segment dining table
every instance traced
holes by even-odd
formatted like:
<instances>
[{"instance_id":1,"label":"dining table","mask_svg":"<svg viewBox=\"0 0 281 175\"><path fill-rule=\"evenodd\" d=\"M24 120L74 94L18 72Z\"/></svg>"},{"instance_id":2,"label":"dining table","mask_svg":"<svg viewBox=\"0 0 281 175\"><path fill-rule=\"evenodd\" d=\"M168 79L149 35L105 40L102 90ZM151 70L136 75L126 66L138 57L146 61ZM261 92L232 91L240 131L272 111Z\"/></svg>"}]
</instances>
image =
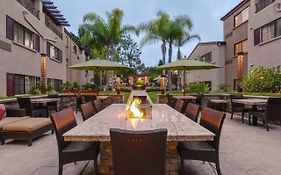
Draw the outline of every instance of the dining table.
<instances>
[{"instance_id":1,"label":"dining table","mask_svg":"<svg viewBox=\"0 0 281 175\"><path fill-rule=\"evenodd\" d=\"M252 110L257 110L258 106L265 106L267 102L267 99L265 98L248 98L246 99L234 99L233 100L232 99L233 103L238 103L240 104L252 106ZM255 127L258 123L257 122L257 117L253 116L253 124Z\"/></svg>"},{"instance_id":2,"label":"dining table","mask_svg":"<svg viewBox=\"0 0 281 175\"><path fill-rule=\"evenodd\" d=\"M214 134L197 123L191 120L174 109L165 104L152 104L152 116L150 119L128 118L126 114L126 104L113 104L93 116L70 130L63 135L65 141L82 141L93 142L97 141L100 142L100 153L99 174L104 175L112 174L112 154L110 140L110 128L116 128L125 130L138 131L151 130L163 128L168 130L167 138L166 157L166 174L177 174L180 162L177 149L178 143L186 141L212 141L215 135Z\"/></svg>"}]
</instances>

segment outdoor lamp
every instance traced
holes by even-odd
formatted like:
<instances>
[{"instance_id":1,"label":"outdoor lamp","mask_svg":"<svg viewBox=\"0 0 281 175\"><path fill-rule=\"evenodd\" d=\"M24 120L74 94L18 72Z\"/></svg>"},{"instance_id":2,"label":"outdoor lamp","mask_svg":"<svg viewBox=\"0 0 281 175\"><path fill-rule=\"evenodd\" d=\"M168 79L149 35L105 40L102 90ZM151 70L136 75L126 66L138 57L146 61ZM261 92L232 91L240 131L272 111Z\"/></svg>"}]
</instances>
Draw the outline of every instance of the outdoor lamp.
<instances>
[{"instance_id":1,"label":"outdoor lamp","mask_svg":"<svg viewBox=\"0 0 281 175\"><path fill-rule=\"evenodd\" d=\"M42 53L40 54L40 58L41 74L41 93L44 94L46 93L46 54Z\"/></svg>"}]
</instances>

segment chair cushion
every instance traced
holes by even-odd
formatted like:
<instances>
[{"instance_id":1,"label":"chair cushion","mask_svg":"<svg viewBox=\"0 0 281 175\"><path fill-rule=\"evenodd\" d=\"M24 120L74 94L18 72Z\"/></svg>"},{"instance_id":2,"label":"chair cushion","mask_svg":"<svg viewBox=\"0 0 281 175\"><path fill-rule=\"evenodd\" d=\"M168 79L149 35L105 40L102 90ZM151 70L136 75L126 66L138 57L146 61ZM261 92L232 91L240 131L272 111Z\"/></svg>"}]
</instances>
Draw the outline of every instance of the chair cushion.
<instances>
[{"instance_id":1,"label":"chair cushion","mask_svg":"<svg viewBox=\"0 0 281 175\"><path fill-rule=\"evenodd\" d=\"M51 124L51 120L48 118L28 118L30 119L22 120L8 124L3 126L3 130L6 131L12 131L25 132L29 132L36 131L38 129Z\"/></svg>"},{"instance_id":2,"label":"chair cushion","mask_svg":"<svg viewBox=\"0 0 281 175\"><path fill-rule=\"evenodd\" d=\"M4 104L0 104L0 121L4 118L6 113L6 109Z\"/></svg>"},{"instance_id":3,"label":"chair cushion","mask_svg":"<svg viewBox=\"0 0 281 175\"><path fill-rule=\"evenodd\" d=\"M200 142L196 141L191 142L191 141L189 142L180 142L179 145L179 149L185 151L183 150L196 151L215 151L215 150L209 143L201 141Z\"/></svg>"},{"instance_id":4,"label":"chair cushion","mask_svg":"<svg viewBox=\"0 0 281 175\"><path fill-rule=\"evenodd\" d=\"M62 151L65 152L74 152L81 151L92 150L94 148L98 149L99 147L99 142L72 142L66 146Z\"/></svg>"},{"instance_id":5,"label":"chair cushion","mask_svg":"<svg viewBox=\"0 0 281 175\"><path fill-rule=\"evenodd\" d=\"M31 117L26 116L24 117L7 117L3 118L0 122L0 130L2 130L3 126L8 124L22 120L28 119Z\"/></svg>"}]
</instances>

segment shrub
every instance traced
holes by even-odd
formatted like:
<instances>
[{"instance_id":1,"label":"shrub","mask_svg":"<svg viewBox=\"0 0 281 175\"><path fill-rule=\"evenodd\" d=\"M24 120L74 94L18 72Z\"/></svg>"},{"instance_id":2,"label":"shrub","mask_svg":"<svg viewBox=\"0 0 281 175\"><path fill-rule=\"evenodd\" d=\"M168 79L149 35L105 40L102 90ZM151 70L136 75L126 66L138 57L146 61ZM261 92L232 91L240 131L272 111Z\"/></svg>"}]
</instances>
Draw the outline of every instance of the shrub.
<instances>
[{"instance_id":1,"label":"shrub","mask_svg":"<svg viewBox=\"0 0 281 175\"><path fill-rule=\"evenodd\" d=\"M83 84L81 87L85 90L92 89L92 90L97 89L97 88L96 84L86 83L87 84Z\"/></svg>"},{"instance_id":2,"label":"shrub","mask_svg":"<svg viewBox=\"0 0 281 175\"><path fill-rule=\"evenodd\" d=\"M32 85L30 93L36 95L36 94L40 94L41 92L41 88L40 83L37 83Z\"/></svg>"},{"instance_id":3,"label":"shrub","mask_svg":"<svg viewBox=\"0 0 281 175\"><path fill-rule=\"evenodd\" d=\"M145 89L147 90L145 91L150 92L155 92L160 91L160 87L149 87Z\"/></svg>"},{"instance_id":4,"label":"shrub","mask_svg":"<svg viewBox=\"0 0 281 175\"><path fill-rule=\"evenodd\" d=\"M72 84L71 83L67 81L67 82L62 84L61 87L62 91L63 90L71 89L72 88Z\"/></svg>"},{"instance_id":5,"label":"shrub","mask_svg":"<svg viewBox=\"0 0 281 175\"><path fill-rule=\"evenodd\" d=\"M77 89L81 88L80 87L80 85L76 82L74 82L72 86L72 88Z\"/></svg>"},{"instance_id":6,"label":"shrub","mask_svg":"<svg viewBox=\"0 0 281 175\"><path fill-rule=\"evenodd\" d=\"M47 87L47 92L53 92L54 90L54 86L49 84Z\"/></svg>"},{"instance_id":7,"label":"shrub","mask_svg":"<svg viewBox=\"0 0 281 175\"><path fill-rule=\"evenodd\" d=\"M186 87L186 91L189 93L209 93L209 85L207 83L201 82L191 82L193 83L189 83Z\"/></svg>"},{"instance_id":8,"label":"shrub","mask_svg":"<svg viewBox=\"0 0 281 175\"><path fill-rule=\"evenodd\" d=\"M272 92L276 92L280 91L281 87L281 80L280 67L266 68L265 68L261 66L251 71L248 75L243 78L241 85L244 91L249 92L256 92L261 93Z\"/></svg>"},{"instance_id":9,"label":"shrub","mask_svg":"<svg viewBox=\"0 0 281 175\"><path fill-rule=\"evenodd\" d=\"M131 92L131 88L126 87L122 87L121 90L121 92Z\"/></svg>"},{"instance_id":10,"label":"shrub","mask_svg":"<svg viewBox=\"0 0 281 175\"><path fill-rule=\"evenodd\" d=\"M227 84L219 84L218 86L218 90L221 92L227 92L229 87L231 86Z\"/></svg>"}]
</instances>

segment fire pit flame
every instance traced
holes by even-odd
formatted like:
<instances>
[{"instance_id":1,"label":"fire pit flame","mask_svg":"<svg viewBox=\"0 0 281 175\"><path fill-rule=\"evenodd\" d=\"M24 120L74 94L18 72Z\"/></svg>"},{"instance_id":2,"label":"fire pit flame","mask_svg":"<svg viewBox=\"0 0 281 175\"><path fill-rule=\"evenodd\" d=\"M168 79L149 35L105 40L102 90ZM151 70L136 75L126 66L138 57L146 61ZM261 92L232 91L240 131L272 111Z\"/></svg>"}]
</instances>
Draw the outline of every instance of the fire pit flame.
<instances>
[{"instance_id":1,"label":"fire pit flame","mask_svg":"<svg viewBox=\"0 0 281 175\"><path fill-rule=\"evenodd\" d=\"M141 100L136 98L137 99L134 99L130 107L130 111L132 112L133 117L138 118L142 118L144 114L142 113L138 107L139 104L141 104Z\"/></svg>"}]
</instances>

